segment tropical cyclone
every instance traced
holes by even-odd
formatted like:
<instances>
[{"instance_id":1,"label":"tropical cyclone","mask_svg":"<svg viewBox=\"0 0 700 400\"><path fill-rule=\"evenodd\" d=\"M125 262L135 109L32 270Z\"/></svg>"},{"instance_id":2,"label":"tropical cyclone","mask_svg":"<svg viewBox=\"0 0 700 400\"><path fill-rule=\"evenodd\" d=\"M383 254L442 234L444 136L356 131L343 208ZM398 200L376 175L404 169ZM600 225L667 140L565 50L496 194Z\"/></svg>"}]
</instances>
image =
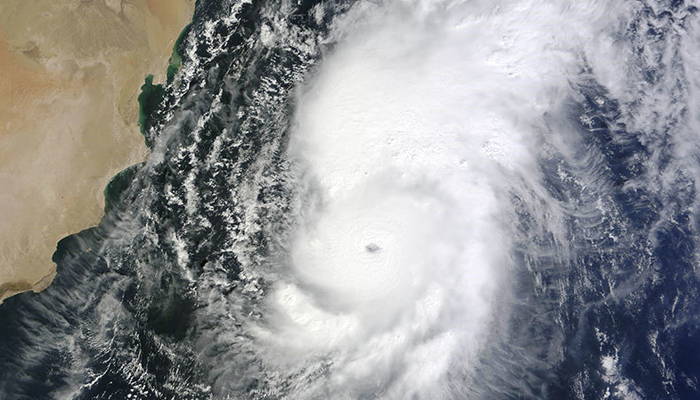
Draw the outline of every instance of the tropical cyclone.
<instances>
[{"instance_id":1,"label":"tropical cyclone","mask_svg":"<svg viewBox=\"0 0 700 400\"><path fill-rule=\"evenodd\" d=\"M50 284L56 272L51 256L58 240L98 221L103 213L103 190L110 177L122 169L145 158L146 149L138 128L138 94L145 75L154 74L156 81L163 81L173 45L178 35L191 17L195 0L3 0L0 4L0 188L0 302L12 295L28 290L41 291Z\"/></svg>"}]
</instances>

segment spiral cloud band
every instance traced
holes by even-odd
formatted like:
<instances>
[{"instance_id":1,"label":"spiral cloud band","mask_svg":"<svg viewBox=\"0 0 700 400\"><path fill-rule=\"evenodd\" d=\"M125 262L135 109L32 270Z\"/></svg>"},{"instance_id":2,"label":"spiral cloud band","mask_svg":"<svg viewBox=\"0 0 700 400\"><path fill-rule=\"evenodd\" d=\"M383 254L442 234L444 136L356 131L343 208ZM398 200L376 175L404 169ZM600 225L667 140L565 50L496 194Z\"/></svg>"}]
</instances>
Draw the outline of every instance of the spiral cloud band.
<instances>
[{"instance_id":1,"label":"spiral cloud band","mask_svg":"<svg viewBox=\"0 0 700 400\"><path fill-rule=\"evenodd\" d=\"M332 393L334 398L364 398L384 387L381 397L398 399L419 398L453 398L460 385L468 386L480 349L489 339L489 333L505 316L510 272L514 270L509 254L513 245L509 225L513 217L507 198L512 191L541 193L536 166L537 149L533 147L544 129L544 115L555 108L568 89L567 74L575 70L577 38L587 34L563 23L567 7L537 2L502 2L497 5L475 2L409 2L359 7L335 23L339 44L327 57L311 83L300 91L296 121L289 152L298 167L303 194L298 229L291 247L291 273L272 298L277 333L265 336L276 357L292 364L327 363L329 377L321 388L311 385L298 389L300 398L314 398L320 393Z\"/></svg>"}]
</instances>

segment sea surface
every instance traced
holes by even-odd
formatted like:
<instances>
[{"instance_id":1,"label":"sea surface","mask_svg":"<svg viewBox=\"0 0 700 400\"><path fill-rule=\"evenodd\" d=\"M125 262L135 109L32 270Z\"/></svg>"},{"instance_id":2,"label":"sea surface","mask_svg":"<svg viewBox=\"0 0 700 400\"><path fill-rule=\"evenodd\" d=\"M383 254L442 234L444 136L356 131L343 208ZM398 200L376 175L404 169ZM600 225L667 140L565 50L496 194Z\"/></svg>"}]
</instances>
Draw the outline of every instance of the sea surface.
<instances>
[{"instance_id":1,"label":"sea surface","mask_svg":"<svg viewBox=\"0 0 700 400\"><path fill-rule=\"evenodd\" d=\"M700 177L700 17L697 3L673 0L485 1L266 1L198 0L193 20L177 45L183 66L165 84L146 93L142 130L151 151L147 160L119 174L107 189L107 212L100 224L59 241L54 257L59 273L47 291L17 295L0 306L0 400L99 399L700 399L700 310L698 185Z\"/></svg>"}]
</instances>

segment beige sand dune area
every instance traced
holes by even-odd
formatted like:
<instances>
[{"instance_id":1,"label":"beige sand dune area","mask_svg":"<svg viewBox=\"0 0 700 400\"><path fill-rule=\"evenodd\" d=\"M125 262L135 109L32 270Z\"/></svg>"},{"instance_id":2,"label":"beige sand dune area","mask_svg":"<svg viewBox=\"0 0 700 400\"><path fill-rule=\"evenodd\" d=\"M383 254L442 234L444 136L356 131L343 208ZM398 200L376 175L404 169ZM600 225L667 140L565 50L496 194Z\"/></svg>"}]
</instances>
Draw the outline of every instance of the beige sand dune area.
<instances>
[{"instance_id":1,"label":"beige sand dune area","mask_svg":"<svg viewBox=\"0 0 700 400\"><path fill-rule=\"evenodd\" d=\"M144 159L148 153L137 125L139 109L137 98L146 75L153 74L156 82L164 81L169 58L175 41L192 16L195 0L1 0L0 5L0 302L11 295L28 290L41 291L50 284L57 270L50 258L60 238L95 225L103 214L103 190L109 179L121 170Z\"/></svg>"}]
</instances>

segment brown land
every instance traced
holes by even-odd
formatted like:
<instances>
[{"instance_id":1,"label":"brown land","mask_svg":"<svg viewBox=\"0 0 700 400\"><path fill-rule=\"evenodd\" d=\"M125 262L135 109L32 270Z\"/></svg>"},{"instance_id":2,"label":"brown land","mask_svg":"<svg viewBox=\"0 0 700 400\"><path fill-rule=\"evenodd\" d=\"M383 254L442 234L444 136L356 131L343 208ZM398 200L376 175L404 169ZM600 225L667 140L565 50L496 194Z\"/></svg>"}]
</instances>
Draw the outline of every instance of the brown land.
<instances>
[{"instance_id":1,"label":"brown land","mask_svg":"<svg viewBox=\"0 0 700 400\"><path fill-rule=\"evenodd\" d=\"M96 224L104 213L103 189L111 177L124 168L142 160L147 152L138 127L138 95L145 76L154 73L156 82L163 81L174 41L191 18L194 0L1 0L0 5L0 301L14 294L28 290L41 291L50 284L57 270L50 258L61 238Z\"/></svg>"}]
</instances>

